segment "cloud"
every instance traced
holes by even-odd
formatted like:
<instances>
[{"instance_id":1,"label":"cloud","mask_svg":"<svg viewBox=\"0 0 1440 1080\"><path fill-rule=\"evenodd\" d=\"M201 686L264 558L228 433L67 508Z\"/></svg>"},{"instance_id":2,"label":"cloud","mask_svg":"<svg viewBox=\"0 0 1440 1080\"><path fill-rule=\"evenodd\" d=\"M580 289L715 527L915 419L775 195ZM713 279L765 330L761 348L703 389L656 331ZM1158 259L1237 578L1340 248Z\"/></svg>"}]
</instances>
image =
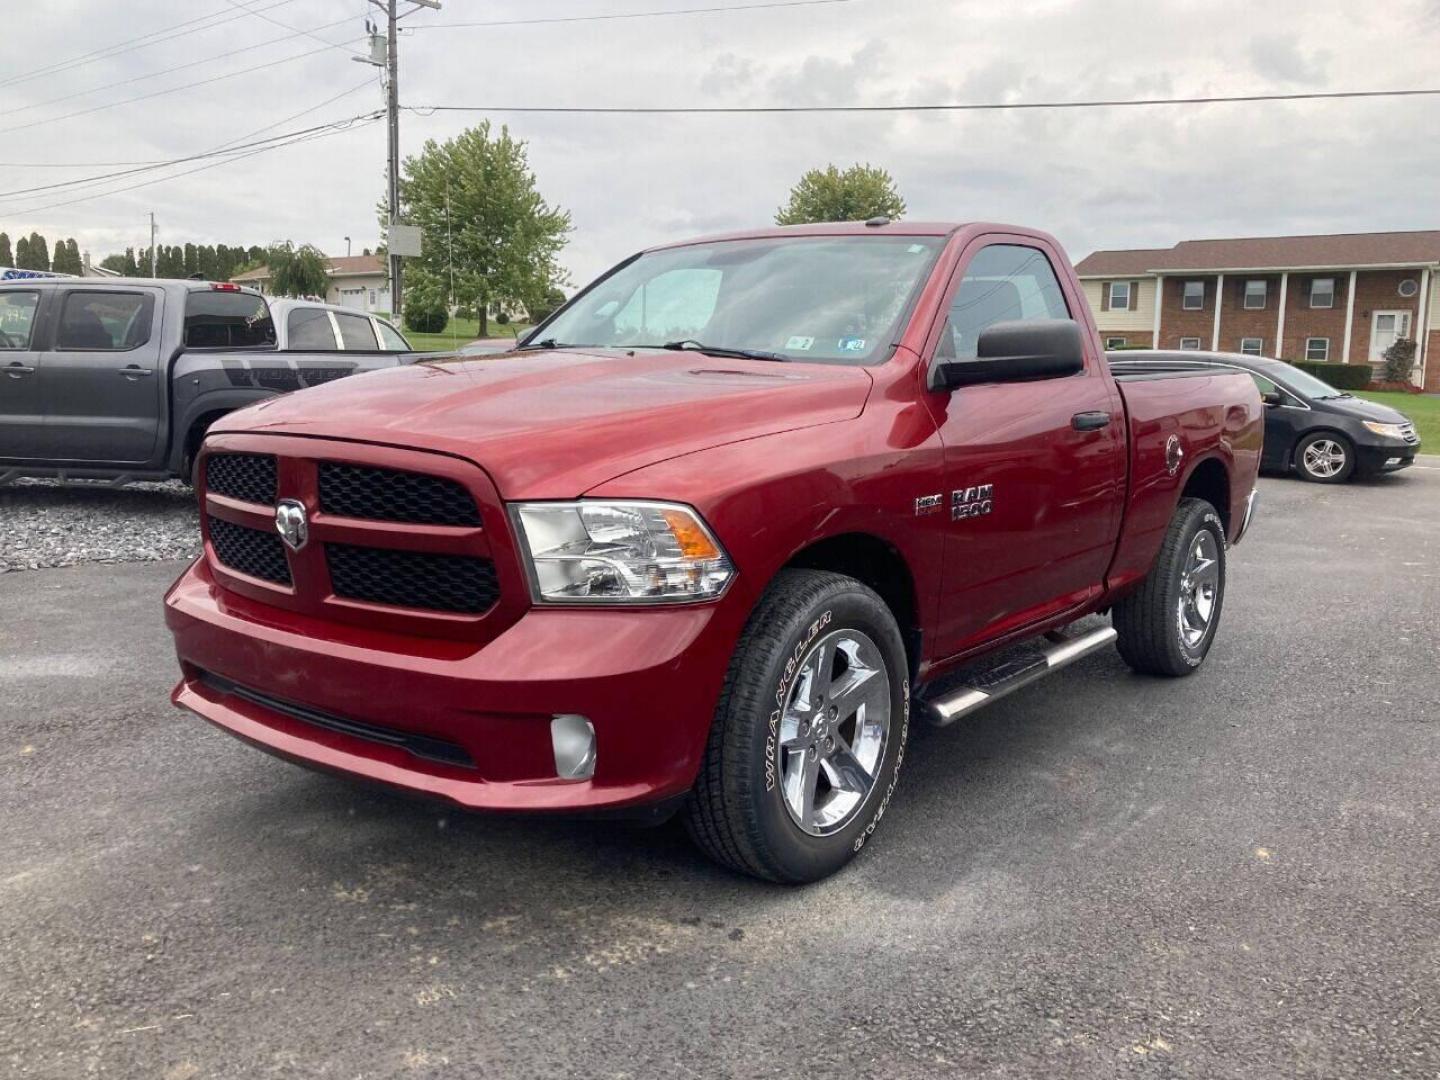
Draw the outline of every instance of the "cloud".
<instances>
[{"instance_id":1,"label":"cloud","mask_svg":"<svg viewBox=\"0 0 1440 1080\"><path fill-rule=\"evenodd\" d=\"M915 219L1012 220L1050 229L1078 256L1100 246L1165 246L1197 236L1437 227L1431 180L1440 170L1440 142L1425 138L1435 102L1399 100L925 115L629 116L491 114L529 144L531 165L546 199L571 211L577 228L563 258L580 283L640 246L768 222L800 174L824 163L872 162L893 173ZM1356 19L1352 5L1317 3L1298 19L1289 6L1238 0L1156 0L1136 7L1107 0L858 0L831 6L542 26L413 31L401 44L401 97L408 105L625 105L828 104L1105 98L1430 85L1440 43L1435 0L1414 0L1400 50L1392 21ZM377 242L374 207L384 187L384 128L378 125L93 202L25 213L42 201L0 197L0 231L77 237L95 256L146 240L148 211L156 211L163 241L259 243L287 238L343 253L346 234L358 249ZM0 192L101 172L22 169L6 161L136 161L185 155L274 124L360 83L368 72L335 50L173 94L0 136ZM0 128L305 53L317 46L303 38L7 118L6 111L273 39L285 32L257 18L242 18L218 28L4 88ZM173 0L48 0L9 22L0 43L0 79L175 23ZM542 11L526 0L448 1L443 12L419 11L409 24L637 10L634 0L566 0ZM295 0L284 21L306 27L354 16L326 34L340 42L363 33L361 0ZM405 153L480 121L480 113L405 114L401 126ZM377 108L382 98L374 85L274 129L279 132Z\"/></svg>"}]
</instances>

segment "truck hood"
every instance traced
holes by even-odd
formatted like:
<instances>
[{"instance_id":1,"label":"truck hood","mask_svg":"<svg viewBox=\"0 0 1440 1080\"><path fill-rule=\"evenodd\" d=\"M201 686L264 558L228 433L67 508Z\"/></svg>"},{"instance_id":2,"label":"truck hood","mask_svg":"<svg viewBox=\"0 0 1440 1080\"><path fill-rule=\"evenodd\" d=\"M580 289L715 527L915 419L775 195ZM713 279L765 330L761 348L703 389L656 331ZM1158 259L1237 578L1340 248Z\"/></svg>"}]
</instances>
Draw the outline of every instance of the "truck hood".
<instances>
[{"instance_id":1,"label":"truck hood","mask_svg":"<svg viewBox=\"0 0 1440 1080\"><path fill-rule=\"evenodd\" d=\"M434 450L465 457L486 469L505 499L573 498L614 477L657 462L723 444L857 417L871 388L871 377L859 367L722 359L681 352L570 349L469 359L446 358L358 376L266 401L223 417L212 430L325 437Z\"/></svg>"}]
</instances>

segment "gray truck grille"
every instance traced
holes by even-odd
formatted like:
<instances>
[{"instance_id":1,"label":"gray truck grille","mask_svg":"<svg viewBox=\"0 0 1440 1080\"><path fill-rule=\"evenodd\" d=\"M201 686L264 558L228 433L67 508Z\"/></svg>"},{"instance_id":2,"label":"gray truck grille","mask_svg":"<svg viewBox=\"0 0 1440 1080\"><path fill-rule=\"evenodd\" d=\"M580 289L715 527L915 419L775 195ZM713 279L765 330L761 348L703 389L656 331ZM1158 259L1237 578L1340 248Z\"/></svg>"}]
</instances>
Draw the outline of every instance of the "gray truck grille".
<instances>
[{"instance_id":1,"label":"gray truck grille","mask_svg":"<svg viewBox=\"0 0 1440 1080\"><path fill-rule=\"evenodd\" d=\"M217 557L224 566L248 576L288 586L292 583L291 575L283 544L278 535L235 524L211 515L208 519L208 527L211 543Z\"/></svg>"},{"instance_id":2,"label":"gray truck grille","mask_svg":"<svg viewBox=\"0 0 1440 1080\"><path fill-rule=\"evenodd\" d=\"M328 543L325 547L333 594L341 598L374 603L455 613L478 614L488 610L498 598L499 590L493 564L489 559Z\"/></svg>"},{"instance_id":3,"label":"gray truck grille","mask_svg":"<svg viewBox=\"0 0 1440 1080\"><path fill-rule=\"evenodd\" d=\"M318 467L320 509L326 513L354 518L441 526L477 526L481 524L479 513L473 498L463 485L446 478L399 470L322 461Z\"/></svg>"},{"instance_id":4,"label":"gray truck grille","mask_svg":"<svg viewBox=\"0 0 1440 1080\"><path fill-rule=\"evenodd\" d=\"M205 486L211 492L248 502L269 505L275 503L277 488L277 461L273 455L215 453L206 457Z\"/></svg>"}]
</instances>

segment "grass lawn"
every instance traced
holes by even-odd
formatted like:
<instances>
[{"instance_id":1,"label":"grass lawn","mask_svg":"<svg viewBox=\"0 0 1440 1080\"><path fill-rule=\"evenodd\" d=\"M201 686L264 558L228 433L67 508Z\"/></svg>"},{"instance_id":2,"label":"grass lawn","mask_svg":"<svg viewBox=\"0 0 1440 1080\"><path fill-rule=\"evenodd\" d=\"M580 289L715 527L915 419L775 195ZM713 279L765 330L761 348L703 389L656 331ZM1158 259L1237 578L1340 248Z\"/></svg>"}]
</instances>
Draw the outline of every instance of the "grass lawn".
<instances>
[{"instance_id":1,"label":"grass lawn","mask_svg":"<svg viewBox=\"0 0 1440 1080\"><path fill-rule=\"evenodd\" d=\"M452 318L444 331L438 334L423 334L405 330L401 330L417 351L451 351L479 337L478 320ZM526 325L500 325L492 320L488 327L488 336L492 338L514 337L525 332L530 328Z\"/></svg>"},{"instance_id":2,"label":"grass lawn","mask_svg":"<svg viewBox=\"0 0 1440 1080\"><path fill-rule=\"evenodd\" d=\"M1361 391L1356 396L1387 405L1400 411L1414 422L1421 439L1421 453L1440 453L1440 396L1385 392Z\"/></svg>"}]
</instances>

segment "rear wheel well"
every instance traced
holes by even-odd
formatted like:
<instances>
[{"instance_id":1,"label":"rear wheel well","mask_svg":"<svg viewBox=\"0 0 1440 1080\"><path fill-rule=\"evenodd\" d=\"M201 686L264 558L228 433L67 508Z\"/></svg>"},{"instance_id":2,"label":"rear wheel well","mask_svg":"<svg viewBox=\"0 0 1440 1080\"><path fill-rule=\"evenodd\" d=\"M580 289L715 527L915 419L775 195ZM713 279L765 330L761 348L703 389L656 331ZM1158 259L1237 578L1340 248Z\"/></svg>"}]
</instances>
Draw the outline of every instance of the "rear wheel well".
<instances>
[{"instance_id":1,"label":"rear wheel well","mask_svg":"<svg viewBox=\"0 0 1440 1080\"><path fill-rule=\"evenodd\" d=\"M1230 534L1230 482L1229 475L1223 463L1212 457L1200 462L1188 478L1180 498L1190 497L1202 499L1211 504L1220 516L1227 538Z\"/></svg>"},{"instance_id":2,"label":"rear wheel well","mask_svg":"<svg viewBox=\"0 0 1440 1080\"><path fill-rule=\"evenodd\" d=\"M920 654L920 631L914 580L906 560L894 546L871 534L851 533L828 538L801 550L786 564L787 568L801 568L830 571L856 579L876 592L891 610L904 637L912 681L917 672Z\"/></svg>"}]
</instances>

